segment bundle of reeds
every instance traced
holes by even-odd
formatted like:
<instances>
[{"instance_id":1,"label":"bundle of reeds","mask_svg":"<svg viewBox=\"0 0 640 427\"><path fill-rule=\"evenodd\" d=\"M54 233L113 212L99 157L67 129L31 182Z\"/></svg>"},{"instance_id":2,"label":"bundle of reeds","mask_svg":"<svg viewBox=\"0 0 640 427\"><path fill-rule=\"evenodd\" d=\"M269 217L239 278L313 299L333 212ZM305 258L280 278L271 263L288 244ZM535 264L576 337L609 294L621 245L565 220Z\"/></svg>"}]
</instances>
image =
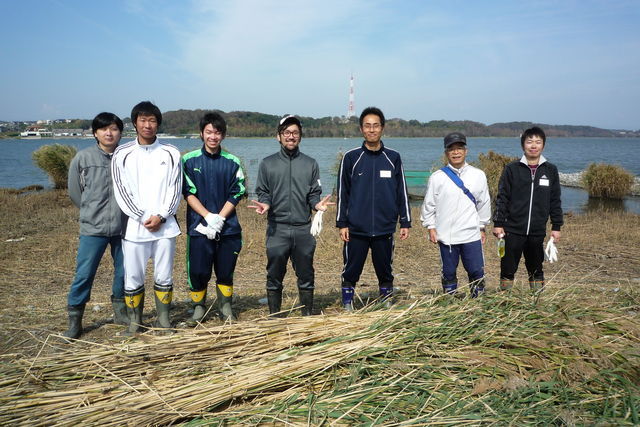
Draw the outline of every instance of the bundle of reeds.
<instances>
[{"instance_id":1,"label":"bundle of reeds","mask_svg":"<svg viewBox=\"0 0 640 427\"><path fill-rule=\"evenodd\" d=\"M113 347L82 342L67 345L61 337L51 335L44 344L42 355L33 359L6 360L0 369L0 424L27 425L71 425L86 424L117 425L251 423L333 424L420 424L539 423L592 424L600 421L631 424L639 422L640 324L636 315L624 313L633 308L584 303L572 289L567 288L534 296L518 291L489 295L474 300L437 296L389 310L367 309L352 315L265 320L178 332L170 337L147 334Z\"/></svg>"}]
</instances>

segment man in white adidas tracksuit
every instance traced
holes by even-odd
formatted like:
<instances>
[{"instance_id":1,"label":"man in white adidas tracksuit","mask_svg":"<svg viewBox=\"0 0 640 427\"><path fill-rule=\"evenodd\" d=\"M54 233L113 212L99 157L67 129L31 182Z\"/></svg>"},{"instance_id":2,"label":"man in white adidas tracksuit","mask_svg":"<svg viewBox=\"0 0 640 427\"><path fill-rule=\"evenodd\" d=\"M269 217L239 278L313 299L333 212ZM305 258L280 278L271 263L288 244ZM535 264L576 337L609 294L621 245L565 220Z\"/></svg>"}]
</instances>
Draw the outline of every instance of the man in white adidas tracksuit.
<instances>
[{"instance_id":1,"label":"man in white adidas tracksuit","mask_svg":"<svg viewBox=\"0 0 640 427\"><path fill-rule=\"evenodd\" d=\"M123 223L123 247L125 275L125 301L130 319L129 335L141 330L144 301L145 266L151 257L154 261L154 292L157 314L156 327L170 328L169 309L173 291L172 271L176 244L176 237L181 233L175 217L181 197L182 176L179 150L172 145L159 141L156 135L163 118L158 107L147 100L136 105L131 112L131 119L137 133L137 139L118 147L113 156L112 171L116 200L127 219Z\"/></svg>"},{"instance_id":2,"label":"man in white adidas tracksuit","mask_svg":"<svg viewBox=\"0 0 640 427\"><path fill-rule=\"evenodd\" d=\"M484 291L484 259L482 246L485 242L485 226L491 221L491 205L486 177L484 172L466 163L467 146L464 134L454 132L444 137L445 154L448 160L448 165L432 174L429 180L427 192L421 210L421 219L423 226L428 228L430 241L439 244L442 264L442 285L445 293L454 294L458 286L456 271L460 258L469 277L471 296L475 297Z\"/></svg>"}]
</instances>

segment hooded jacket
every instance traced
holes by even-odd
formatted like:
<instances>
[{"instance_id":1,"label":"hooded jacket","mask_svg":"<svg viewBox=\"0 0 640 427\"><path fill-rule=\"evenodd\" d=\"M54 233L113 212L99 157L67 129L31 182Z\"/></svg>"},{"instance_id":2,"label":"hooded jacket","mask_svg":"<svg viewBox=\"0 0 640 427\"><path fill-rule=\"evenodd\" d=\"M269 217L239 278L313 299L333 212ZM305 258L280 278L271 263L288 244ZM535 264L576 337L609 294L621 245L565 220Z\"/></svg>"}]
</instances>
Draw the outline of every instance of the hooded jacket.
<instances>
[{"instance_id":1,"label":"hooded jacket","mask_svg":"<svg viewBox=\"0 0 640 427\"><path fill-rule=\"evenodd\" d=\"M563 213L561 205L561 190L558 171L556 166L550 163L542 155L533 178L525 156L518 161L509 163L505 168L500 179L494 219L494 227L504 227L506 232L522 235L544 236L546 232L546 224L550 217L553 231L559 231L563 223Z\"/></svg>"}]
</instances>

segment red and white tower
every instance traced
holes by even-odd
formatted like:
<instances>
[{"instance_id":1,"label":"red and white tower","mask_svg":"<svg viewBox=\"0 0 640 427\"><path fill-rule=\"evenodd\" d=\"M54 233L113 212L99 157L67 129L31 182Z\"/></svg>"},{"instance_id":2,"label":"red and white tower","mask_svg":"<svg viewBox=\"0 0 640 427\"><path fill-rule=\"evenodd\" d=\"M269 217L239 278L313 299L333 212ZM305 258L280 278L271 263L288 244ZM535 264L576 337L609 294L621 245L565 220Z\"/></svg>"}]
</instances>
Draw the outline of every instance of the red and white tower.
<instances>
[{"instance_id":1,"label":"red and white tower","mask_svg":"<svg viewBox=\"0 0 640 427\"><path fill-rule=\"evenodd\" d=\"M349 100L347 116L346 115L347 119L355 116L354 99L354 81L353 74L351 74L350 83Z\"/></svg>"}]
</instances>

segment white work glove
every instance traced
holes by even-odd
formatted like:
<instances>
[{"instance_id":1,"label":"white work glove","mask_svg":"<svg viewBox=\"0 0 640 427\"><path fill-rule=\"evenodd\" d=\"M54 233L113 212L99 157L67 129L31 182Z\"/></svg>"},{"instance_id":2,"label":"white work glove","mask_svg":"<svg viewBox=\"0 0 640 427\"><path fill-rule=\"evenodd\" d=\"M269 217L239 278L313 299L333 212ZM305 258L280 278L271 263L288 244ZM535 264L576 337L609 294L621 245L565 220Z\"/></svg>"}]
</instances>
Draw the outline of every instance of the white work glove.
<instances>
[{"instance_id":1,"label":"white work glove","mask_svg":"<svg viewBox=\"0 0 640 427\"><path fill-rule=\"evenodd\" d=\"M554 238L550 237L545 250L545 260L549 262L550 263L556 262L558 259L558 252L556 247L554 243Z\"/></svg>"},{"instance_id":2,"label":"white work glove","mask_svg":"<svg viewBox=\"0 0 640 427\"><path fill-rule=\"evenodd\" d=\"M225 220L225 218L218 214L209 213L204 218L207 223L208 228L209 228L216 233L221 233Z\"/></svg>"},{"instance_id":3,"label":"white work glove","mask_svg":"<svg viewBox=\"0 0 640 427\"><path fill-rule=\"evenodd\" d=\"M319 236L322 230L322 219L324 211L317 211L313 218L310 233L315 237Z\"/></svg>"},{"instance_id":4,"label":"white work glove","mask_svg":"<svg viewBox=\"0 0 640 427\"><path fill-rule=\"evenodd\" d=\"M203 225L204 224L198 224L194 230L206 236L208 239L213 240L216 238L217 233L212 230L208 227Z\"/></svg>"}]
</instances>

